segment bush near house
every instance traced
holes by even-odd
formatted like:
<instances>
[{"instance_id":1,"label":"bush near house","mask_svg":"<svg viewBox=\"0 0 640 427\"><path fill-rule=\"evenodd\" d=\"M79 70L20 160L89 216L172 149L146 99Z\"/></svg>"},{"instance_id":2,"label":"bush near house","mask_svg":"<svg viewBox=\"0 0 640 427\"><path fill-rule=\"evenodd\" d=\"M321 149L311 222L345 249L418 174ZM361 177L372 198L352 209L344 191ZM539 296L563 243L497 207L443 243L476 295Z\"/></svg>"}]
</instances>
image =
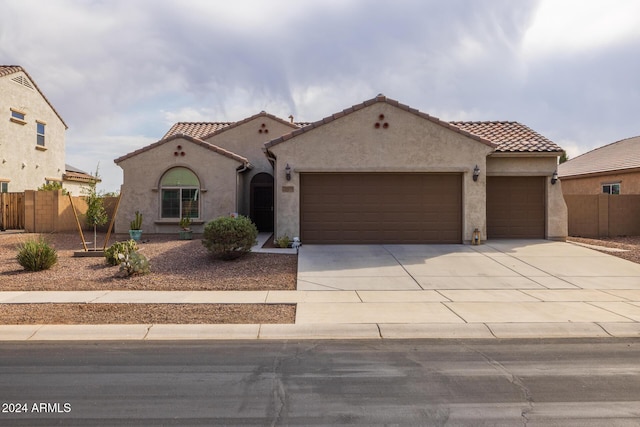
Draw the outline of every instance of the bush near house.
<instances>
[{"instance_id":1,"label":"bush near house","mask_svg":"<svg viewBox=\"0 0 640 427\"><path fill-rule=\"evenodd\" d=\"M56 263L58 259L56 250L49 245L42 237L37 240L29 240L19 245L16 259L20 265L29 271L38 271L50 269Z\"/></svg>"},{"instance_id":2,"label":"bush near house","mask_svg":"<svg viewBox=\"0 0 640 427\"><path fill-rule=\"evenodd\" d=\"M256 226L249 218L242 216L234 217L221 217L209 222L205 225L202 243L212 254L215 259L230 260L238 258L250 251L252 246L256 244L256 240L258 233Z\"/></svg>"}]
</instances>

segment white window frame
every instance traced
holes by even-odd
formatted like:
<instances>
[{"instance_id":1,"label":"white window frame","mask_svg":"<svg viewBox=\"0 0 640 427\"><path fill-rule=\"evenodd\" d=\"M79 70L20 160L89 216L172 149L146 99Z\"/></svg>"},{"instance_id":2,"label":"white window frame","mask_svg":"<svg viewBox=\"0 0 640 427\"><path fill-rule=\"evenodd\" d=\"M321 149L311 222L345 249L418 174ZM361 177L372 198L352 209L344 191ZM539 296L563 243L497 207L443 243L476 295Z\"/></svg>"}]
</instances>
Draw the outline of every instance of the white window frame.
<instances>
[{"instance_id":1,"label":"white window frame","mask_svg":"<svg viewBox=\"0 0 640 427\"><path fill-rule=\"evenodd\" d=\"M603 194L617 195L621 194L621 183L617 182L619 183L604 183L601 185L602 191ZM617 187L617 192L613 192L615 187ZM608 189L608 191L605 190Z\"/></svg>"}]
</instances>

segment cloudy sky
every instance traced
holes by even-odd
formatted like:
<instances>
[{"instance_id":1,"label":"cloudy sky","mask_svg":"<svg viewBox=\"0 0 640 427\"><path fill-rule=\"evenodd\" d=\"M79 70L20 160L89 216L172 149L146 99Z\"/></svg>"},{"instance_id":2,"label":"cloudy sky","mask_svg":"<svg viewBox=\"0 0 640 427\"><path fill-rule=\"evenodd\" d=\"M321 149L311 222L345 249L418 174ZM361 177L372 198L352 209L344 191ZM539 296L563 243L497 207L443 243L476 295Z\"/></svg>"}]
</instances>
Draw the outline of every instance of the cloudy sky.
<instances>
[{"instance_id":1,"label":"cloudy sky","mask_svg":"<svg viewBox=\"0 0 640 427\"><path fill-rule=\"evenodd\" d=\"M177 121L237 121L264 110L283 118L293 114L297 121L313 121L381 94L445 120L513 120L523 123L564 147L572 158L595 147L640 134L640 1L634 0L109 0L0 0L0 64L24 66L70 127L67 133L67 162L91 173L99 163L103 191L118 190L123 176L112 160L157 140Z\"/></svg>"}]
</instances>

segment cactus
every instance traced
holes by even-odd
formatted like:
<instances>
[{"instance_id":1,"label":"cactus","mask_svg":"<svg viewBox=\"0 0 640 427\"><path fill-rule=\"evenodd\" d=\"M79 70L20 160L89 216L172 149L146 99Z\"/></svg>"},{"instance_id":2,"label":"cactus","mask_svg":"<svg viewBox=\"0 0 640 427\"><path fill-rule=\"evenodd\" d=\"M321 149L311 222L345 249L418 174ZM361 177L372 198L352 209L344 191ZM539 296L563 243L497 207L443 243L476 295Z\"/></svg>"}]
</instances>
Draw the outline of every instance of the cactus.
<instances>
[{"instance_id":1,"label":"cactus","mask_svg":"<svg viewBox=\"0 0 640 427\"><path fill-rule=\"evenodd\" d=\"M135 211L135 218L134 220L130 222L130 230L141 230L142 224L142 215L139 211Z\"/></svg>"}]
</instances>

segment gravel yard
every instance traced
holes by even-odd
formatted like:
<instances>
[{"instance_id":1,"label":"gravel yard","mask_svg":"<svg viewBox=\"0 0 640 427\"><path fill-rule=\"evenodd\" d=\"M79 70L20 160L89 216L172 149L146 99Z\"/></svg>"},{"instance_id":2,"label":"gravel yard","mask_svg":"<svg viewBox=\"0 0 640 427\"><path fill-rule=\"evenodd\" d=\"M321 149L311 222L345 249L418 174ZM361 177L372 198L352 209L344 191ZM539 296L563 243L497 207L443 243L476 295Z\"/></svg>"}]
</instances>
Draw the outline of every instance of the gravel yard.
<instances>
[{"instance_id":1,"label":"gravel yard","mask_svg":"<svg viewBox=\"0 0 640 427\"><path fill-rule=\"evenodd\" d=\"M604 238L598 239L575 237L570 237L566 240L575 242L604 247L618 249L624 249L626 252L613 252L602 249L598 249L602 252L628 260L636 263L640 263L640 236L623 236L625 237Z\"/></svg>"},{"instance_id":2,"label":"gravel yard","mask_svg":"<svg viewBox=\"0 0 640 427\"><path fill-rule=\"evenodd\" d=\"M109 266L103 257L73 257L74 251L82 250L81 240L77 234L51 234L42 236L58 251L58 262L52 269L38 272L25 272L16 260L17 245L27 239L38 238L39 234L16 234L0 233L0 291L31 290L238 290L294 290L296 286L297 255L284 254L251 253L234 261L213 260L199 238L190 241L179 240L173 235L160 235L144 236L144 242L139 244L140 251L150 260L151 274L126 278L116 277L119 270L117 266ZM117 241L127 240L129 236L117 235ZM104 240L104 236L98 235L99 246Z\"/></svg>"},{"instance_id":3,"label":"gravel yard","mask_svg":"<svg viewBox=\"0 0 640 427\"><path fill-rule=\"evenodd\" d=\"M297 255L252 253L233 261L214 261L197 237L190 241L179 240L173 235L160 235L144 236L144 241L139 244L140 251L150 260L151 274L128 278L116 277L119 267L106 264L104 257L73 257L74 252L83 249L78 234L54 234L42 235L58 252L58 262L52 269L38 272L26 272L16 261L17 247L21 242L41 236L36 234L1 232L0 237L0 291L71 291L106 290L296 290ZM295 319L295 305L243 304L0 304L0 324L75 324L188 323L293 323ZM109 242L128 240L128 235L118 235ZM98 235L98 248L104 240L104 235Z\"/></svg>"}]
</instances>

